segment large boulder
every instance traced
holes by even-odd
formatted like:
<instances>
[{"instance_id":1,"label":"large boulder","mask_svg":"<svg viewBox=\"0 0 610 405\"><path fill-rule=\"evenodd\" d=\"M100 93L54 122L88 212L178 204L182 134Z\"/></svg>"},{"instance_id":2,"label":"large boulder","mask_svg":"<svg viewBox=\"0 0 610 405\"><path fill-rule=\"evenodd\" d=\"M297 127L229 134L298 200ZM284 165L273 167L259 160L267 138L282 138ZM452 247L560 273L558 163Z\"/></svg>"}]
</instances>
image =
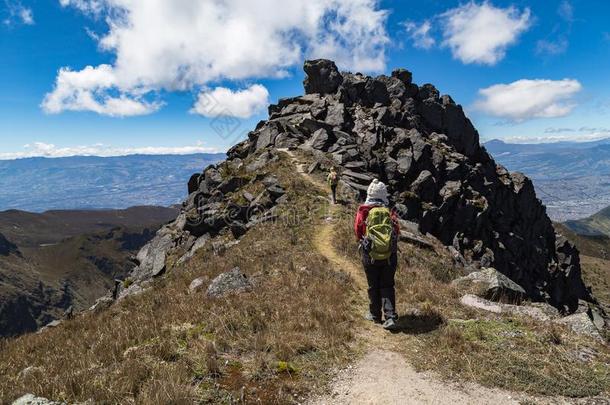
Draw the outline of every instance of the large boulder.
<instances>
[{"instance_id":1,"label":"large boulder","mask_svg":"<svg viewBox=\"0 0 610 405\"><path fill-rule=\"evenodd\" d=\"M310 60L305 62L304 69L306 76L303 82L306 94L318 93L321 94L332 94L336 92L343 79L342 75L339 72L336 65L333 61L322 59Z\"/></svg>"},{"instance_id":2,"label":"large boulder","mask_svg":"<svg viewBox=\"0 0 610 405\"><path fill-rule=\"evenodd\" d=\"M171 233L159 234L154 238L138 252L137 259L140 264L136 267L132 273L132 278L135 280L144 280L159 276L161 274L166 270L166 259L168 252L174 245L174 239Z\"/></svg>"},{"instance_id":3,"label":"large boulder","mask_svg":"<svg viewBox=\"0 0 610 405\"><path fill-rule=\"evenodd\" d=\"M519 304L526 295L525 290L507 277L493 268L484 268L479 271L472 272L466 276L457 279L452 282L455 286L478 296L492 301Z\"/></svg>"},{"instance_id":4,"label":"large boulder","mask_svg":"<svg viewBox=\"0 0 610 405\"><path fill-rule=\"evenodd\" d=\"M233 293L238 293L248 291L252 288L252 284L245 274L241 270L238 266L229 271L221 274L214 279L210 284L207 290L207 296L217 298Z\"/></svg>"},{"instance_id":5,"label":"large boulder","mask_svg":"<svg viewBox=\"0 0 610 405\"><path fill-rule=\"evenodd\" d=\"M579 313L575 313L562 318L558 322L569 327L572 331L579 334L586 335L595 339L602 341L604 340L596 326L593 321L586 312L581 312Z\"/></svg>"},{"instance_id":6,"label":"large boulder","mask_svg":"<svg viewBox=\"0 0 610 405\"><path fill-rule=\"evenodd\" d=\"M473 294L466 294L459 299L462 305L477 309L499 314L506 314L530 317L538 321L549 322L560 322L562 318L557 310L548 304L542 303L534 303L526 305L515 305L491 301Z\"/></svg>"}]
</instances>

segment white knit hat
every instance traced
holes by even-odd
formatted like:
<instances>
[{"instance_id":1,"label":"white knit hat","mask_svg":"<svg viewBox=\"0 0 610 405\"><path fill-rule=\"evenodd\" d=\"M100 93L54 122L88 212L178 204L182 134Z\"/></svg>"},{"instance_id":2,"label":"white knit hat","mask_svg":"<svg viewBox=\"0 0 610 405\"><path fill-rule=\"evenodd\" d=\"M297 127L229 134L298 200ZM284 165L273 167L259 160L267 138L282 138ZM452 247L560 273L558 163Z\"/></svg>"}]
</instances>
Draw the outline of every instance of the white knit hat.
<instances>
[{"instance_id":1,"label":"white knit hat","mask_svg":"<svg viewBox=\"0 0 610 405\"><path fill-rule=\"evenodd\" d=\"M366 203L377 202L381 202L387 205L388 203L388 194L386 185L382 182L377 179L374 179L369 186L367 192L367 196Z\"/></svg>"}]
</instances>

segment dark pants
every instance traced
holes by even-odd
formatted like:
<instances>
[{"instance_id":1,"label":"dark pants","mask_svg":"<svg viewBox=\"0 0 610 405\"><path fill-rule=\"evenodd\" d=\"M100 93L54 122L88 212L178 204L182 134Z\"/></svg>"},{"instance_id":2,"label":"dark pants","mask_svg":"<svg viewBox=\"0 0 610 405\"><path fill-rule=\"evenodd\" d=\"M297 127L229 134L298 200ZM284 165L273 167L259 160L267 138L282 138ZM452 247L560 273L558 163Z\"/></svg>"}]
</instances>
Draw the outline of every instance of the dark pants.
<instances>
[{"instance_id":1,"label":"dark pants","mask_svg":"<svg viewBox=\"0 0 610 405\"><path fill-rule=\"evenodd\" d=\"M331 185L332 197L332 202L335 203L336 203L336 195L337 185L335 184L336 185Z\"/></svg>"},{"instance_id":2,"label":"dark pants","mask_svg":"<svg viewBox=\"0 0 610 405\"><path fill-rule=\"evenodd\" d=\"M362 259L368 284L369 308L371 315L377 320L381 321L382 310L385 319L397 318L395 307L395 297L394 278L397 266L396 256L394 255L390 260L384 261L373 262L369 259L367 254L364 254Z\"/></svg>"}]
</instances>

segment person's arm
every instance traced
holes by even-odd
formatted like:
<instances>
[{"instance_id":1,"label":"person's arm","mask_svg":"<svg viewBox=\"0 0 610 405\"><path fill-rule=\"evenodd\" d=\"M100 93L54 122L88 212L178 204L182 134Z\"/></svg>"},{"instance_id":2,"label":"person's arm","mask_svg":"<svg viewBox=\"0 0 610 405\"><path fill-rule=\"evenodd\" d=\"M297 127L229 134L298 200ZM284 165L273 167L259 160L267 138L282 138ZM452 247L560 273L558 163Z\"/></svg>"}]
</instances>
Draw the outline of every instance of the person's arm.
<instances>
[{"instance_id":1,"label":"person's arm","mask_svg":"<svg viewBox=\"0 0 610 405\"><path fill-rule=\"evenodd\" d=\"M400 225L396 211L393 208L391 211L391 219L393 224L394 230L396 235L400 235Z\"/></svg>"}]
</instances>

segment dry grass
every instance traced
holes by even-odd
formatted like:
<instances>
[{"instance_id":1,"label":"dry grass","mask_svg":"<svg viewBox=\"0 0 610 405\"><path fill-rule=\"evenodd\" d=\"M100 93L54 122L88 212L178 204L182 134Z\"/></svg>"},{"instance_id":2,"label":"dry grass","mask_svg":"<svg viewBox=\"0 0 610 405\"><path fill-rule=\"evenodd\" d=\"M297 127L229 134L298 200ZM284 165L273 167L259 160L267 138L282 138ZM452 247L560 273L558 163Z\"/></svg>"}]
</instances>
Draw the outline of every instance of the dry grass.
<instances>
[{"instance_id":1,"label":"dry grass","mask_svg":"<svg viewBox=\"0 0 610 405\"><path fill-rule=\"evenodd\" d=\"M474 320L450 320L447 326L421 340L415 348L419 355L414 357L415 364L421 369L433 369L448 378L464 378L475 381L487 386L497 387L535 394L581 397L608 394L610 374L608 363L610 356L606 348L594 341L575 336L567 331L553 325L535 324L528 320L506 318L490 319L481 318ZM584 348L594 351L594 358L587 360L579 359L578 353Z\"/></svg>"},{"instance_id":2,"label":"dry grass","mask_svg":"<svg viewBox=\"0 0 610 405\"><path fill-rule=\"evenodd\" d=\"M229 403L241 401L248 403L294 403L322 382L330 370L348 361L354 320L349 305L353 290L342 275L327 268L327 262L313 251L311 244L312 225L320 219L309 215L316 203L314 197L308 195L302 181L291 176L290 168L281 162L274 168L289 191L293 209L284 214L299 219L299 232L294 232L296 225L287 221L265 224L249 232L240 243L221 257L208 250L200 253L182 268L175 268L155 284L151 291L127 299L100 315L88 314L48 331L0 343L0 402L4 403L28 392L45 397L71 402L91 400L96 403ZM204 293L188 294L188 284L196 277L211 278L237 265L256 283L252 292L219 299L207 299Z\"/></svg>"},{"instance_id":3,"label":"dry grass","mask_svg":"<svg viewBox=\"0 0 610 405\"><path fill-rule=\"evenodd\" d=\"M431 370L448 379L473 381L484 385L535 394L583 397L610 393L610 349L594 340L575 335L566 329L557 325L538 322L528 318L500 316L462 306L459 302L460 294L447 282L459 275L446 253L441 248L435 252L400 243L399 268L396 277L396 290L398 313L402 314L404 330L393 339L397 349L402 351L419 370ZM354 206L345 209L335 236L335 247L340 252L354 258L354 263L359 265L356 253L357 246L353 234L352 226ZM578 355L583 349L594 354L586 360Z\"/></svg>"},{"instance_id":4,"label":"dry grass","mask_svg":"<svg viewBox=\"0 0 610 405\"><path fill-rule=\"evenodd\" d=\"M47 332L0 342L0 402L7 402L27 392L69 402L91 400L96 403L297 403L327 383L330 371L347 362L354 353L355 329L361 322L357 308L362 303L361 292L356 293L350 278L332 268L312 247L313 235L326 210L318 193L295 172L293 165L282 160L271 167L289 193L290 202L282 210L281 221L256 227L221 257L205 249L183 266L174 268L147 293L127 299L100 315L88 314ZM459 295L448 282L457 275L446 252L425 250L401 242L400 265L396 277L397 303L404 330L387 340L421 370L433 370L445 378L474 381L487 385L532 393L577 396L608 394L610 354L608 348L559 328L523 319L492 315L460 306ZM195 277L211 278L238 265L256 284L252 292L215 299L206 298L204 293L188 294L188 285ZM333 242L335 249L359 264L352 228L354 206L341 208ZM587 347L589 359L578 359L577 353Z\"/></svg>"}]
</instances>

